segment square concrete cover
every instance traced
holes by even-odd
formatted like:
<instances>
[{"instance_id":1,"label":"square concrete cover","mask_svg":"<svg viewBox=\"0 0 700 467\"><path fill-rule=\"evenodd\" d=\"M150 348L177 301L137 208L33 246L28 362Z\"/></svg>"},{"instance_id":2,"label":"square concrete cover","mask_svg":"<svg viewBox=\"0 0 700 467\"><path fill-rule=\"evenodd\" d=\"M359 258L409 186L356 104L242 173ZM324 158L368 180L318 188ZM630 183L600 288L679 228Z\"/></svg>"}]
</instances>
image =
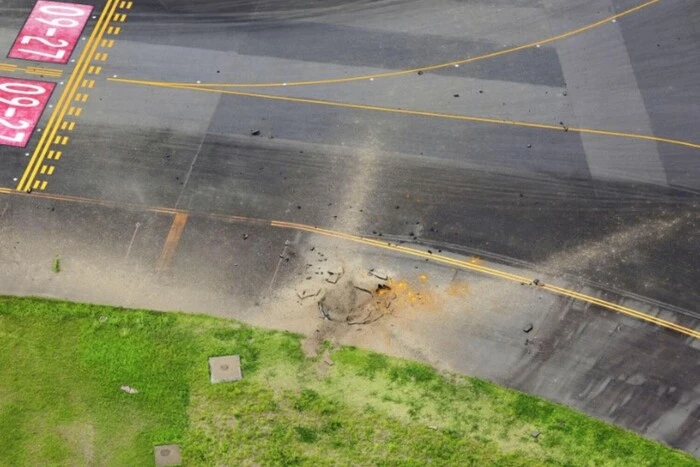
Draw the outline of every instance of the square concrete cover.
<instances>
[{"instance_id":1,"label":"square concrete cover","mask_svg":"<svg viewBox=\"0 0 700 467\"><path fill-rule=\"evenodd\" d=\"M180 449L178 445L162 445L158 446L155 446L154 451L155 461L155 465L159 467L162 466L177 466L181 465L181 458Z\"/></svg>"},{"instance_id":2,"label":"square concrete cover","mask_svg":"<svg viewBox=\"0 0 700 467\"><path fill-rule=\"evenodd\" d=\"M236 381L241 380L242 376L240 364L240 357L237 355L232 355L230 356L222 356L209 358L210 373L211 377L211 383L216 383Z\"/></svg>"}]
</instances>

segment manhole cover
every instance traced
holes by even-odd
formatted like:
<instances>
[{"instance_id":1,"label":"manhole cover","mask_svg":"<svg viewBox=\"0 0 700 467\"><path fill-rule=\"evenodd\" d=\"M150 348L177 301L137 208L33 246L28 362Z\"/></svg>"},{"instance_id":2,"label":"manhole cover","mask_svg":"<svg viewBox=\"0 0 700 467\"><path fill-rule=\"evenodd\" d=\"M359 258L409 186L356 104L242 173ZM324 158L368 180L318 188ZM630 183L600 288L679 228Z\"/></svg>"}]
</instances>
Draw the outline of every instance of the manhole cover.
<instances>
[{"instance_id":1,"label":"manhole cover","mask_svg":"<svg viewBox=\"0 0 700 467\"><path fill-rule=\"evenodd\" d=\"M242 376L240 364L240 357L237 355L232 355L228 356L211 357L209 360L210 378L211 383L231 382L241 380Z\"/></svg>"},{"instance_id":2,"label":"manhole cover","mask_svg":"<svg viewBox=\"0 0 700 467\"><path fill-rule=\"evenodd\" d=\"M154 446L154 458L156 467L174 466L181 465L181 455L179 446L175 444L168 445Z\"/></svg>"}]
</instances>

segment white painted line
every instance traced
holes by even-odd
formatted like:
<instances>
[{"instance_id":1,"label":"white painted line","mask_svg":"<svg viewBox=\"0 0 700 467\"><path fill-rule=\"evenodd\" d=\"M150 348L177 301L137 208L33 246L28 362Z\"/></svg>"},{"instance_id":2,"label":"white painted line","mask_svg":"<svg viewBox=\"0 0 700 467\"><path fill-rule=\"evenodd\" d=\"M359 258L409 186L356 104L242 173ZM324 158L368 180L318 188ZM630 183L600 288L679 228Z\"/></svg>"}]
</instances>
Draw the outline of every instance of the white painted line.
<instances>
[{"instance_id":1,"label":"white painted line","mask_svg":"<svg viewBox=\"0 0 700 467\"><path fill-rule=\"evenodd\" d=\"M4 114L5 117L10 118L14 116L16 112L16 109L12 107L11 107L7 109Z\"/></svg>"},{"instance_id":2,"label":"white painted line","mask_svg":"<svg viewBox=\"0 0 700 467\"><path fill-rule=\"evenodd\" d=\"M55 34L57 30L56 28L48 28L45 34L48 37L53 37Z\"/></svg>"}]
</instances>

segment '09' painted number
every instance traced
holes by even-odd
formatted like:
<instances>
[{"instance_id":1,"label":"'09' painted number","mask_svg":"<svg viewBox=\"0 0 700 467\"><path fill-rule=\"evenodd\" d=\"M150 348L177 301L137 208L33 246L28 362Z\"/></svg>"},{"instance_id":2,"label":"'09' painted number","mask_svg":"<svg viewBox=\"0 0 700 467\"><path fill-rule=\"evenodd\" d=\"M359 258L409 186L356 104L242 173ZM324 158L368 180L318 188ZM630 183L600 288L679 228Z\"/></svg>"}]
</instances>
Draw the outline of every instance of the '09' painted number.
<instances>
[{"instance_id":1,"label":"'09' painted number","mask_svg":"<svg viewBox=\"0 0 700 467\"><path fill-rule=\"evenodd\" d=\"M0 77L0 145L23 147L27 145L54 88L55 83L27 80L15 79Z\"/></svg>"},{"instance_id":2,"label":"'09' painted number","mask_svg":"<svg viewBox=\"0 0 700 467\"><path fill-rule=\"evenodd\" d=\"M36 61L66 64L79 39L93 9L93 6L73 3L64 3L45 0L38 0L7 57Z\"/></svg>"}]
</instances>

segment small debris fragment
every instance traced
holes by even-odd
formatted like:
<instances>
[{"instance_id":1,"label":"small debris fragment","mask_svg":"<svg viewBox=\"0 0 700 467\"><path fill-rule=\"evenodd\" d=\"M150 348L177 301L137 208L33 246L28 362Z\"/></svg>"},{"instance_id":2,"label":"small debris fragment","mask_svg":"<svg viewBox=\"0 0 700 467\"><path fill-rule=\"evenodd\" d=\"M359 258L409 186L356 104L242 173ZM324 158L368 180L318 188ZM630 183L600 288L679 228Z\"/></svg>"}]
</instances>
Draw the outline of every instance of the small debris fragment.
<instances>
[{"instance_id":1,"label":"small debris fragment","mask_svg":"<svg viewBox=\"0 0 700 467\"><path fill-rule=\"evenodd\" d=\"M261 134L260 130L252 130L250 134L252 135L250 136L259 136Z\"/></svg>"},{"instance_id":2,"label":"small debris fragment","mask_svg":"<svg viewBox=\"0 0 700 467\"><path fill-rule=\"evenodd\" d=\"M460 94L454 94L453 97L458 98L460 97Z\"/></svg>"},{"instance_id":3,"label":"small debris fragment","mask_svg":"<svg viewBox=\"0 0 700 467\"><path fill-rule=\"evenodd\" d=\"M532 148L532 144L528 144L527 147L528 148Z\"/></svg>"},{"instance_id":4,"label":"small debris fragment","mask_svg":"<svg viewBox=\"0 0 700 467\"><path fill-rule=\"evenodd\" d=\"M321 291L321 289L320 288L315 291L316 292L305 289L301 290L302 291L297 290L297 296L302 300L307 298L314 297L319 295Z\"/></svg>"},{"instance_id":5,"label":"small debris fragment","mask_svg":"<svg viewBox=\"0 0 700 467\"><path fill-rule=\"evenodd\" d=\"M540 284L540 280L536 278L531 282L536 286Z\"/></svg>"},{"instance_id":6,"label":"small debris fragment","mask_svg":"<svg viewBox=\"0 0 700 467\"><path fill-rule=\"evenodd\" d=\"M127 385L122 385L120 388L122 391L130 394L134 394L138 393L138 390L134 388Z\"/></svg>"},{"instance_id":7,"label":"small debris fragment","mask_svg":"<svg viewBox=\"0 0 700 467\"><path fill-rule=\"evenodd\" d=\"M421 70L420 70L416 73L419 75L423 75L423 71Z\"/></svg>"},{"instance_id":8,"label":"small debris fragment","mask_svg":"<svg viewBox=\"0 0 700 467\"><path fill-rule=\"evenodd\" d=\"M533 329L533 325L530 323L523 328L523 332L528 333L532 331Z\"/></svg>"},{"instance_id":9,"label":"small debris fragment","mask_svg":"<svg viewBox=\"0 0 700 467\"><path fill-rule=\"evenodd\" d=\"M330 316L327 309L326 309L324 304L323 301L319 301L318 303L318 307L320 312L326 320L331 320Z\"/></svg>"},{"instance_id":10,"label":"small debris fragment","mask_svg":"<svg viewBox=\"0 0 700 467\"><path fill-rule=\"evenodd\" d=\"M387 274L382 272L376 271L373 269L372 268L369 272L369 274L379 279L384 281L388 280L388 276Z\"/></svg>"},{"instance_id":11,"label":"small debris fragment","mask_svg":"<svg viewBox=\"0 0 700 467\"><path fill-rule=\"evenodd\" d=\"M246 233L243 234L243 239L246 240L248 239L249 235Z\"/></svg>"},{"instance_id":12,"label":"small debris fragment","mask_svg":"<svg viewBox=\"0 0 700 467\"><path fill-rule=\"evenodd\" d=\"M541 432L537 430L536 430L532 432L531 431L531 436L536 439L540 436Z\"/></svg>"},{"instance_id":13,"label":"small debris fragment","mask_svg":"<svg viewBox=\"0 0 700 467\"><path fill-rule=\"evenodd\" d=\"M329 271L330 277L326 278L326 281L332 284L337 284L340 278L340 275L334 274L330 272Z\"/></svg>"}]
</instances>

